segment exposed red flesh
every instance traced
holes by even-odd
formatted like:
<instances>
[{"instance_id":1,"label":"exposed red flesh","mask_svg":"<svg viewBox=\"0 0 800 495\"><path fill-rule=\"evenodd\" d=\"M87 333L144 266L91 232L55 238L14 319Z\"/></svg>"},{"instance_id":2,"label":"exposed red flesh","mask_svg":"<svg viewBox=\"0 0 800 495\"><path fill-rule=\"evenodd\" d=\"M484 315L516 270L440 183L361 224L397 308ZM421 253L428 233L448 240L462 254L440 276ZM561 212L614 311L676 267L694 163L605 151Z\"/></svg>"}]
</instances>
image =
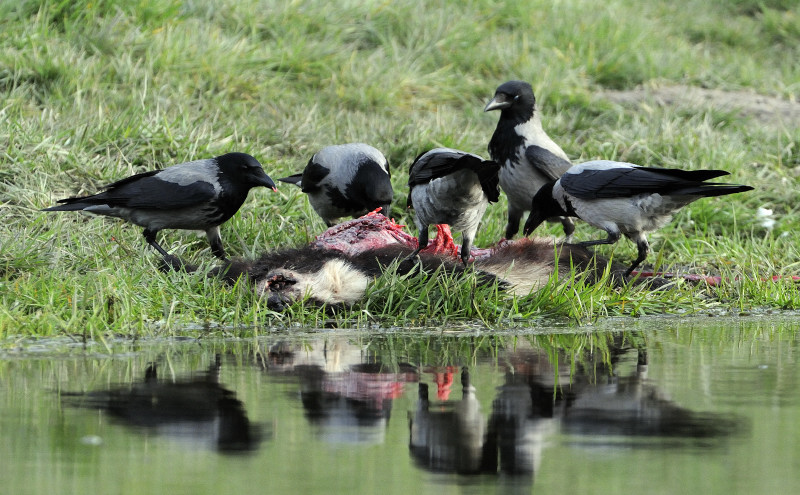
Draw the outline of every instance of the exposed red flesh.
<instances>
[{"instance_id":1,"label":"exposed red flesh","mask_svg":"<svg viewBox=\"0 0 800 495\"><path fill-rule=\"evenodd\" d=\"M355 255L365 251L396 244L404 245L413 249L417 247L417 238L403 231L404 226L396 223L375 210L361 217L331 227L313 241L311 246L321 249L332 249L351 255Z\"/></svg>"},{"instance_id":2,"label":"exposed red flesh","mask_svg":"<svg viewBox=\"0 0 800 495\"><path fill-rule=\"evenodd\" d=\"M460 251L460 247L456 245L452 236L449 226L445 224L437 225L436 224L437 232L433 239L429 241L428 245L422 249L423 252L427 252L435 254L458 256Z\"/></svg>"},{"instance_id":3,"label":"exposed red flesh","mask_svg":"<svg viewBox=\"0 0 800 495\"><path fill-rule=\"evenodd\" d=\"M395 244L403 245L411 249L416 249L418 242L417 238L403 230L405 225L398 224L375 210L359 218L353 219L331 227L313 241L311 246L321 249L333 249L351 255ZM460 254L460 246L455 244L448 225L437 225L437 234L422 251L429 253L456 256ZM480 257L488 255L489 250L471 248L472 257Z\"/></svg>"},{"instance_id":4,"label":"exposed red flesh","mask_svg":"<svg viewBox=\"0 0 800 495\"><path fill-rule=\"evenodd\" d=\"M402 245L410 249L416 249L418 242L416 237L404 231L405 225L398 224L375 210L359 218L353 219L331 227L313 241L312 246L319 249L332 249L351 255L396 244ZM437 225L437 232L435 236L422 251L428 253L446 255L456 258L460 257L460 246L454 242L449 226L445 225ZM525 244L530 242L526 237L515 241L509 241L503 238L493 247L484 249L471 246L470 253L470 261L487 258L493 253L496 248L503 247L513 244Z\"/></svg>"},{"instance_id":5,"label":"exposed red flesh","mask_svg":"<svg viewBox=\"0 0 800 495\"><path fill-rule=\"evenodd\" d=\"M381 214L378 209L364 216L331 227L313 241L311 246L321 249L333 249L352 255L395 244L402 245L414 250L418 244L417 238L403 230L405 226L397 223ZM422 251L429 253L451 256L458 259L460 253L460 246L454 242L449 226L445 225L437 225L437 234ZM642 278L657 277L668 279L678 278L694 283L705 283L712 286L719 286L723 279L719 276L649 272L632 272L632 276L637 276ZM470 251L470 261L489 258L497 248L505 248L513 245L523 250L530 241L527 237L516 240L501 239L494 247L483 249L472 247ZM786 279L800 283L800 276L771 276L768 280L776 281Z\"/></svg>"}]
</instances>

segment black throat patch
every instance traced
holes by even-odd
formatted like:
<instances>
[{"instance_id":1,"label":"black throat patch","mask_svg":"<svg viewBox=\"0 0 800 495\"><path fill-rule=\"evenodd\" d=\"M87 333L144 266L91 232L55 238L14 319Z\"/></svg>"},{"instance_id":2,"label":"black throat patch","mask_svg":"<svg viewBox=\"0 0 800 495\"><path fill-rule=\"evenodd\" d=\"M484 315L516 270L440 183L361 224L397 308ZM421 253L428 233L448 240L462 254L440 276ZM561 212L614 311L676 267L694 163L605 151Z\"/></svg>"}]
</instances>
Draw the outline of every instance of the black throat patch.
<instances>
[{"instance_id":1,"label":"black throat patch","mask_svg":"<svg viewBox=\"0 0 800 495\"><path fill-rule=\"evenodd\" d=\"M515 129L517 123L507 119L501 118L493 135L488 146L488 150L490 157L502 167L508 166L513 168L517 163L516 155L517 151L524 141L524 137L518 134Z\"/></svg>"}]
</instances>

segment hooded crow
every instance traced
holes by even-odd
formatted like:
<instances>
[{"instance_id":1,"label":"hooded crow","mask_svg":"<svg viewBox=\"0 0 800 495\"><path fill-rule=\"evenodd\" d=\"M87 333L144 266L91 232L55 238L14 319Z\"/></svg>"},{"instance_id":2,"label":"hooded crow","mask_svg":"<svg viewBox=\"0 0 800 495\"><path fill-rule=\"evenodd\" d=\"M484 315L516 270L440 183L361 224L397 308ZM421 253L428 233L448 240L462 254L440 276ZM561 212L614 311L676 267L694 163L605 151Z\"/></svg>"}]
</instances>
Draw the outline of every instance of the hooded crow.
<instances>
[{"instance_id":1,"label":"hooded crow","mask_svg":"<svg viewBox=\"0 0 800 495\"><path fill-rule=\"evenodd\" d=\"M663 227L680 208L702 197L719 196L752 190L750 186L722 183L708 183L704 181L729 174L720 170L702 170L690 171L678 169L648 168L628 163L602 160L580 163L569 169L562 177L543 186L532 200L531 213L524 226L524 235L528 235L547 218L556 215L577 217L598 228L605 230L608 234L608 238L578 243L583 247L604 244L614 244L622 233L637 244L638 256L625 273L628 277L636 267L647 258L649 247L645 234Z\"/></svg>"},{"instance_id":2,"label":"hooded crow","mask_svg":"<svg viewBox=\"0 0 800 495\"><path fill-rule=\"evenodd\" d=\"M166 259L170 256L156 241L156 234L164 228L175 229L200 230L205 231L214 255L222 259L226 259L218 227L233 216L244 202L251 187L265 186L277 191L274 183L254 157L244 153L232 152L213 158L183 163L166 168L137 174L106 186L103 192L90 196L69 198L58 201L59 205L44 209L43 211L84 211L95 214L120 218L143 227L145 240Z\"/></svg>"},{"instance_id":3,"label":"hooded crow","mask_svg":"<svg viewBox=\"0 0 800 495\"><path fill-rule=\"evenodd\" d=\"M307 195L312 206L329 227L333 226L340 217L360 216L379 207L385 216L389 217L393 193L387 160L381 152L371 146L361 143L350 143L325 147L313 155L302 173L278 179L280 181L297 185Z\"/></svg>"},{"instance_id":4,"label":"hooded crow","mask_svg":"<svg viewBox=\"0 0 800 495\"><path fill-rule=\"evenodd\" d=\"M473 154L447 148L436 148L418 156L410 167L409 180L409 194L406 206L416 209L415 223L419 231L417 249L409 256L416 256L428 243L428 227L432 224L448 224L451 228L462 232L461 260L466 264L470 255L470 247L488 203L497 202L499 198L498 179L499 165Z\"/></svg>"},{"instance_id":5,"label":"hooded crow","mask_svg":"<svg viewBox=\"0 0 800 495\"><path fill-rule=\"evenodd\" d=\"M523 214L530 209L533 196L546 182L558 179L572 165L566 154L543 130L540 116L535 106L535 98L531 85L522 81L509 81L498 87L492 100L485 106L484 111L501 110L499 121L488 147L490 158L500 164L499 178L500 186L508 197L508 221L505 233L506 239L511 239L518 231ZM558 219L562 224L567 238L574 232L574 225L571 219L564 217Z\"/></svg>"}]
</instances>

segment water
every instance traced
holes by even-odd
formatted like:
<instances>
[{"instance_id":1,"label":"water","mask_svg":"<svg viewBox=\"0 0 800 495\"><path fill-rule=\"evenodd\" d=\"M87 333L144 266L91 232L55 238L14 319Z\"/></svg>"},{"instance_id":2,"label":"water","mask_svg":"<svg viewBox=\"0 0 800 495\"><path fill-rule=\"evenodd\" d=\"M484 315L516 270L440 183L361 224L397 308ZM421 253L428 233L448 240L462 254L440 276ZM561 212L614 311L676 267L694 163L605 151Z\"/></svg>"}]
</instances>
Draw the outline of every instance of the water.
<instances>
[{"instance_id":1,"label":"water","mask_svg":"<svg viewBox=\"0 0 800 495\"><path fill-rule=\"evenodd\" d=\"M301 493L606 493L797 493L800 489L800 376L797 358L800 318L761 317L731 318L695 317L612 321L584 329L537 329L528 333L456 332L279 332L248 340L168 340L84 345L67 340L3 342L0 351L0 492L17 494L88 493L154 494Z\"/></svg>"}]
</instances>

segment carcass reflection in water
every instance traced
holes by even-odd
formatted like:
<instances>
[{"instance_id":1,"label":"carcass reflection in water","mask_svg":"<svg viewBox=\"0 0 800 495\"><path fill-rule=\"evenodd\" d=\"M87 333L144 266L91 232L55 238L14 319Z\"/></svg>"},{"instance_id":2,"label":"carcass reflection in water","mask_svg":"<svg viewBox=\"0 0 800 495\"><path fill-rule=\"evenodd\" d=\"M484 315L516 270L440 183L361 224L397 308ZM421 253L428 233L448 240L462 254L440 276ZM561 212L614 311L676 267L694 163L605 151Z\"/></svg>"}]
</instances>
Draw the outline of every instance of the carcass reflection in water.
<instances>
[{"instance_id":1,"label":"carcass reflection in water","mask_svg":"<svg viewBox=\"0 0 800 495\"><path fill-rule=\"evenodd\" d=\"M306 416L317 429L317 433L323 440L334 443L351 443L378 444L383 442L394 400L404 393L404 383L418 381L417 368L406 363L382 364L380 357L361 346L337 340L329 343L326 339L323 345L313 345L297 350L284 343L273 345L268 354L269 360L267 367L271 373L279 372L298 378L300 383L300 396Z\"/></svg>"},{"instance_id":2,"label":"carcass reflection in water","mask_svg":"<svg viewBox=\"0 0 800 495\"><path fill-rule=\"evenodd\" d=\"M250 424L243 403L236 398L235 393L219 385L220 358L217 354L215 361L206 372L196 376L171 381L159 379L156 362L147 366L144 378L141 382L106 390L83 393L62 393L62 399L66 405L102 410L127 425L146 428L164 436L175 438L194 444L199 443L224 453L246 452L257 449L261 439L261 427Z\"/></svg>"}]
</instances>

